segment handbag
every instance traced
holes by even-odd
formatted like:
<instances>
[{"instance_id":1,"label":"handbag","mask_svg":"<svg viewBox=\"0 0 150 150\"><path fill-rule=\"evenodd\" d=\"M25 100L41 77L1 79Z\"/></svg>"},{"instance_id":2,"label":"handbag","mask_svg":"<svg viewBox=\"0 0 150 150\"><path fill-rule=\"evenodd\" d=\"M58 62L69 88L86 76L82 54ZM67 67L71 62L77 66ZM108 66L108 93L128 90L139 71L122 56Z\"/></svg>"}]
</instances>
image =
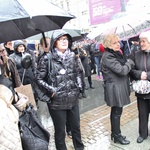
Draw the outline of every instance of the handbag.
<instances>
[{"instance_id":1,"label":"handbag","mask_svg":"<svg viewBox=\"0 0 150 150\"><path fill-rule=\"evenodd\" d=\"M139 80L131 82L134 84L132 84L133 88L134 91L139 94L146 94L150 93L150 82L147 80Z\"/></svg>"},{"instance_id":2,"label":"handbag","mask_svg":"<svg viewBox=\"0 0 150 150\"><path fill-rule=\"evenodd\" d=\"M40 121L35 110L33 109L33 105L30 103L29 103L26 108L20 116L19 119L19 127L20 131L21 139L23 150L48 150L48 147L50 138L50 134L44 127Z\"/></svg>"},{"instance_id":3,"label":"handbag","mask_svg":"<svg viewBox=\"0 0 150 150\"><path fill-rule=\"evenodd\" d=\"M37 110L37 108L34 96L33 91L31 84L26 84L28 85L22 85L18 87L15 88L15 93L20 93L26 96L27 96L28 100L27 104L30 103L33 105L35 110Z\"/></svg>"},{"instance_id":4,"label":"handbag","mask_svg":"<svg viewBox=\"0 0 150 150\"><path fill-rule=\"evenodd\" d=\"M48 92L48 91L39 85L35 82L34 83L34 88L35 86L34 90L35 94L38 99L39 100L44 102L51 103L50 93L49 95ZM48 72L47 79L46 79L49 84L51 84L50 77L51 79L50 75L51 76L50 72L52 69L52 67L51 54L47 54L48 60Z\"/></svg>"},{"instance_id":5,"label":"handbag","mask_svg":"<svg viewBox=\"0 0 150 150\"><path fill-rule=\"evenodd\" d=\"M18 100L19 101L15 102L14 106L20 111L23 111L26 107L27 103L29 100L29 98L25 95L21 93L17 92L16 91L17 98L18 96Z\"/></svg>"},{"instance_id":6,"label":"handbag","mask_svg":"<svg viewBox=\"0 0 150 150\"><path fill-rule=\"evenodd\" d=\"M147 80L139 80L131 82L134 84L132 84L133 88L134 91L139 94L146 94L150 93L150 82ZM144 57L144 66L147 73L146 59L146 57Z\"/></svg>"}]
</instances>

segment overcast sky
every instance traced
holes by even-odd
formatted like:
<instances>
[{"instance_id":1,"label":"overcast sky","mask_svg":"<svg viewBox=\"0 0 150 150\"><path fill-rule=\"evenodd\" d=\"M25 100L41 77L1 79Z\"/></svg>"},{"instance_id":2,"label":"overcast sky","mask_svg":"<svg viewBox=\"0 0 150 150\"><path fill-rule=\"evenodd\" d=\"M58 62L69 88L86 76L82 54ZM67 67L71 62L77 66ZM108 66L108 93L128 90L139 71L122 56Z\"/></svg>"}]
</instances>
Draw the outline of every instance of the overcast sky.
<instances>
[{"instance_id":1,"label":"overcast sky","mask_svg":"<svg viewBox=\"0 0 150 150\"><path fill-rule=\"evenodd\" d=\"M150 9L150 0L129 0L129 2L127 3L127 6L126 6L126 11L132 11L135 10L136 8L148 8L149 7L149 9ZM150 10L149 11L150 11Z\"/></svg>"}]
</instances>

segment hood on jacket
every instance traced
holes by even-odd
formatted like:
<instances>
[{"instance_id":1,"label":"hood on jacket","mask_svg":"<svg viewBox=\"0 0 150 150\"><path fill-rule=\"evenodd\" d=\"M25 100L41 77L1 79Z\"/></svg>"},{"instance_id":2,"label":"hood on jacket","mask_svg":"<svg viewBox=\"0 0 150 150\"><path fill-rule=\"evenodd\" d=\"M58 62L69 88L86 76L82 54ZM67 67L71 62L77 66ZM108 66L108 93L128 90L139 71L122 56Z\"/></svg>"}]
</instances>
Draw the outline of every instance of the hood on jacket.
<instances>
[{"instance_id":1,"label":"hood on jacket","mask_svg":"<svg viewBox=\"0 0 150 150\"><path fill-rule=\"evenodd\" d=\"M71 35L67 32L61 29L60 30L56 30L52 33L51 40L51 48L53 49L56 41L58 41L56 40L65 35L67 35L69 41L68 42L68 46L71 50L72 43L72 39Z\"/></svg>"},{"instance_id":2,"label":"hood on jacket","mask_svg":"<svg viewBox=\"0 0 150 150\"><path fill-rule=\"evenodd\" d=\"M14 49L17 53L18 52L17 49L20 45L23 45L25 48L26 50L26 46L24 42L20 40L16 41L14 43Z\"/></svg>"}]
</instances>

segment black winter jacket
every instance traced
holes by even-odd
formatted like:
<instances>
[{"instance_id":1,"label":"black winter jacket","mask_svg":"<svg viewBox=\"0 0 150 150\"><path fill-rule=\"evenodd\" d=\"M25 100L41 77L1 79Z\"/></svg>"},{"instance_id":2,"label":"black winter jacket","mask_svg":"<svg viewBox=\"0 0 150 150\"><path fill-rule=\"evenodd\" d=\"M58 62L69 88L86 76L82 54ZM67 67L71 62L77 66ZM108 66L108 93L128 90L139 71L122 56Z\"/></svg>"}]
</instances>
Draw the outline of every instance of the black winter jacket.
<instances>
[{"instance_id":1,"label":"black winter jacket","mask_svg":"<svg viewBox=\"0 0 150 150\"><path fill-rule=\"evenodd\" d=\"M51 99L51 103L49 104L49 108L57 110L59 109L63 110L64 109L70 109L74 106L78 104L79 90L80 90L82 86L81 77L81 72L78 63L77 58L76 58L74 53L72 52L70 52L69 57L65 60L62 63L62 61L55 52L52 52L52 54L48 53L44 53L42 57L40 59L37 68L36 79L38 84L44 88L49 92L49 96L51 97L52 93L55 93L53 97ZM52 59L51 63L52 69L49 77L50 77L51 84L50 82L49 84L47 80L48 70L48 55L51 55ZM65 69L65 73L63 75L62 71L64 71Z\"/></svg>"},{"instance_id":2,"label":"black winter jacket","mask_svg":"<svg viewBox=\"0 0 150 150\"><path fill-rule=\"evenodd\" d=\"M54 32L52 37L51 40L51 49L50 53L44 53L41 57L38 64L37 68L36 79L38 84L49 92L49 96L51 97L53 92L55 94L54 95L51 99L51 103L48 103L49 107L49 109L62 110L70 109L79 103L78 99L80 91L81 89L82 91L81 71L79 65L79 58L76 57L74 52L71 52L68 48L68 53L66 58L63 61L58 55L55 49L55 43L61 36L66 35L68 36L68 47L71 47L72 41L72 39L70 35L66 32L62 30L59 30ZM51 65L49 80L50 78L51 83L48 83L47 79L48 73L48 55L51 55Z\"/></svg>"},{"instance_id":3,"label":"black winter jacket","mask_svg":"<svg viewBox=\"0 0 150 150\"><path fill-rule=\"evenodd\" d=\"M27 70L26 68L25 75L24 72L24 68L22 66L21 62L22 58L22 54L16 51L14 53L9 56L9 57L13 59L13 60L16 64L17 69L21 80L22 80L23 76L23 75L24 73L24 78L22 85L23 83L23 85L32 84L34 80L35 68L36 70L35 65L35 61L34 63L32 58L32 64ZM26 53L28 52L24 52L24 54Z\"/></svg>"}]
</instances>

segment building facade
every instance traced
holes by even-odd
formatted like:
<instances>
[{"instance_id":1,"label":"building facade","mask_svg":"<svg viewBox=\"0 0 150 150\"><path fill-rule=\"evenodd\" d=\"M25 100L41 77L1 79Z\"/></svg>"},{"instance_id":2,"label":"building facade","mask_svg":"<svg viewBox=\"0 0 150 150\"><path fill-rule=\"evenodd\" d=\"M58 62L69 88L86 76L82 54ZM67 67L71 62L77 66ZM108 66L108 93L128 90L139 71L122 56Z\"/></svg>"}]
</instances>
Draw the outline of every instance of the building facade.
<instances>
[{"instance_id":1,"label":"building facade","mask_svg":"<svg viewBox=\"0 0 150 150\"><path fill-rule=\"evenodd\" d=\"M69 23L77 29L81 30L81 32L85 33L89 32L94 28L98 26L99 24L104 23L110 21L111 17L115 14L119 12L126 11L126 6L129 1L134 1L132 0L92 0L48 0L52 3L68 11L72 14L76 16L76 18L69 21Z\"/></svg>"},{"instance_id":2,"label":"building facade","mask_svg":"<svg viewBox=\"0 0 150 150\"><path fill-rule=\"evenodd\" d=\"M89 13L88 0L49 0L49 1L58 6L64 9L65 10L69 11L70 13L76 16L76 18L75 19L71 19L69 22L71 25L80 30L82 31L80 32L86 33L84 32L89 32L90 28L89 19Z\"/></svg>"}]
</instances>

